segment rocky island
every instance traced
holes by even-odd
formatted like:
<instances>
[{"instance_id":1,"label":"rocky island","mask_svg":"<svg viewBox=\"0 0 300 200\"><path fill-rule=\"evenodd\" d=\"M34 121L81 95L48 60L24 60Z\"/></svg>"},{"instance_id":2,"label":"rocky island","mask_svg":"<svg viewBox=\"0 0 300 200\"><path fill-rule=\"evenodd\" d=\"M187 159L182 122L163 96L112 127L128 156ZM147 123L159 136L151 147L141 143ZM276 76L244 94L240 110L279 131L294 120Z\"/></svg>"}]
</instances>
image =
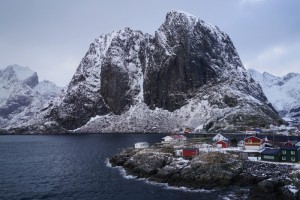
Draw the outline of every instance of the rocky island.
<instances>
[{"instance_id":1,"label":"rocky island","mask_svg":"<svg viewBox=\"0 0 300 200\"><path fill-rule=\"evenodd\" d=\"M267 163L265 162L256 162L248 160L240 160L234 153L208 152L202 152L197 156L190 158L185 158L175 153L174 148L164 147L152 147L144 149L138 149L130 148L124 149L119 153L111 157L109 161L113 167L120 166L124 168L127 174L136 176L138 178L145 178L151 181L162 183L167 183L171 186L186 187L193 189L217 189L234 186L247 189L246 192L247 199L299 199L300 177L300 173L295 169L295 165Z\"/></svg>"}]
</instances>

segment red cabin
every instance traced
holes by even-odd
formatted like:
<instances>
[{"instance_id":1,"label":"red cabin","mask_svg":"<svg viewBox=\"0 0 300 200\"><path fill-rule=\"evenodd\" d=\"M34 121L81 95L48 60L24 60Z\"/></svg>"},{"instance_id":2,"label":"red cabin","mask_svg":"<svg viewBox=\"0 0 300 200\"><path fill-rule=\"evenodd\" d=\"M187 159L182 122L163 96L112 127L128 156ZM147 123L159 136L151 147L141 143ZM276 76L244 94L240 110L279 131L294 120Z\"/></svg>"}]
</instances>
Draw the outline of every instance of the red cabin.
<instances>
[{"instance_id":1,"label":"red cabin","mask_svg":"<svg viewBox=\"0 0 300 200\"><path fill-rule=\"evenodd\" d=\"M251 137L248 137L244 139L245 145L247 144L248 145L260 145L262 143L262 139L259 138L254 136L249 136Z\"/></svg>"},{"instance_id":2,"label":"red cabin","mask_svg":"<svg viewBox=\"0 0 300 200\"><path fill-rule=\"evenodd\" d=\"M215 143L218 148L228 148L229 146L229 145L228 141L222 140L219 141Z\"/></svg>"},{"instance_id":3,"label":"red cabin","mask_svg":"<svg viewBox=\"0 0 300 200\"><path fill-rule=\"evenodd\" d=\"M197 148L184 148L182 152L182 156L187 157L191 157L199 155L199 149Z\"/></svg>"},{"instance_id":4,"label":"red cabin","mask_svg":"<svg viewBox=\"0 0 300 200\"><path fill-rule=\"evenodd\" d=\"M262 148L262 144L264 140L263 140L259 138L254 136L249 136L251 137L248 137L244 139L245 147L246 150L260 150Z\"/></svg>"},{"instance_id":5,"label":"red cabin","mask_svg":"<svg viewBox=\"0 0 300 200\"><path fill-rule=\"evenodd\" d=\"M294 145L298 143L298 141L291 141L289 140L282 145L284 146L296 146Z\"/></svg>"}]
</instances>

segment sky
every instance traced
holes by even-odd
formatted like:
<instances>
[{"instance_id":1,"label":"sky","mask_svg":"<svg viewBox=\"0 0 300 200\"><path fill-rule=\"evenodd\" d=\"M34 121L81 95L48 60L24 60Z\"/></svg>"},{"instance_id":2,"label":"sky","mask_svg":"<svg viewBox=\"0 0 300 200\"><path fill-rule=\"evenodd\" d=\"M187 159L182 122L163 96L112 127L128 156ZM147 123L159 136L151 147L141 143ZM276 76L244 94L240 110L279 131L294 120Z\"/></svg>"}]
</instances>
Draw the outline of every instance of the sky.
<instances>
[{"instance_id":1,"label":"sky","mask_svg":"<svg viewBox=\"0 0 300 200\"><path fill-rule=\"evenodd\" d=\"M27 66L38 73L40 80L49 80L61 86L68 84L89 47L97 36L127 27L154 35L155 32L164 21L167 12L173 9L188 12L207 22L217 26L230 36L240 56L245 68L252 68L261 72L265 71L277 76L282 76L290 72L300 73L300 0L146 0L25 0L0 0L0 68L4 68L9 65L16 64Z\"/></svg>"}]
</instances>

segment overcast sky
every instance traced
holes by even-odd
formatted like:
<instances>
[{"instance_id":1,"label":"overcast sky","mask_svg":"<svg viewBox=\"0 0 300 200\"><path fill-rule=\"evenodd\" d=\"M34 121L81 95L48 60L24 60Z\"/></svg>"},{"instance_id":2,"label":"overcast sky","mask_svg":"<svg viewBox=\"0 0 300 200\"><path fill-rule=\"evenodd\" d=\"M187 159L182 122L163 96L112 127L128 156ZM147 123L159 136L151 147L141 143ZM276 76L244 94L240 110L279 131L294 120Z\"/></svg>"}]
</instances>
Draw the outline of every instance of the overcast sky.
<instances>
[{"instance_id":1,"label":"overcast sky","mask_svg":"<svg viewBox=\"0 0 300 200\"><path fill-rule=\"evenodd\" d=\"M52 81L61 86L67 85L92 41L100 35L127 27L148 33L153 34L164 21L166 13L172 9L186 11L205 21L217 26L230 36L246 68L254 68L261 72L266 71L275 75L281 76L291 72L300 73L300 0L146 0L46 0L0 0L0 69L12 64L17 64L29 67L38 73L40 80L46 79Z\"/></svg>"}]
</instances>

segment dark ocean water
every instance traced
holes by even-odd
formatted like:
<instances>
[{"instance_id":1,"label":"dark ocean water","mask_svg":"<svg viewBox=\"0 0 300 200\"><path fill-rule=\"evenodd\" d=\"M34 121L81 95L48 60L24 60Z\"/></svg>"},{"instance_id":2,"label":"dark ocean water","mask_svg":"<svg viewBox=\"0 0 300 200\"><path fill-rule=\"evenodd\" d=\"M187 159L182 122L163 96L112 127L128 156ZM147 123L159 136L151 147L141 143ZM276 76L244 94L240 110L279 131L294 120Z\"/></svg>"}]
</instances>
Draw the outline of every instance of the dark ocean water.
<instances>
[{"instance_id":1,"label":"dark ocean water","mask_svg":"<svg viewBox=\"0 0 300 200\"><path fill-rule=\"evenodd\" d=\"M118 152L123 148L133 146L135 142L144 141L151 143L159 142L163 136L152 134L151 135L139 134L132 135L128 134L116 135L118 134L106 134L104 135L59 136L0 136L0 199L72 199L131 200L149 200L160 199L169 200L208 199L222 199L226 196L230 195L230 192L224 191L203 191L193 192L182 189L173 189L164 185L151 184L144 180L138 180L126 177L122 173L120 169L107 167L107 158Z\"/></svg>"}]
</instances>

